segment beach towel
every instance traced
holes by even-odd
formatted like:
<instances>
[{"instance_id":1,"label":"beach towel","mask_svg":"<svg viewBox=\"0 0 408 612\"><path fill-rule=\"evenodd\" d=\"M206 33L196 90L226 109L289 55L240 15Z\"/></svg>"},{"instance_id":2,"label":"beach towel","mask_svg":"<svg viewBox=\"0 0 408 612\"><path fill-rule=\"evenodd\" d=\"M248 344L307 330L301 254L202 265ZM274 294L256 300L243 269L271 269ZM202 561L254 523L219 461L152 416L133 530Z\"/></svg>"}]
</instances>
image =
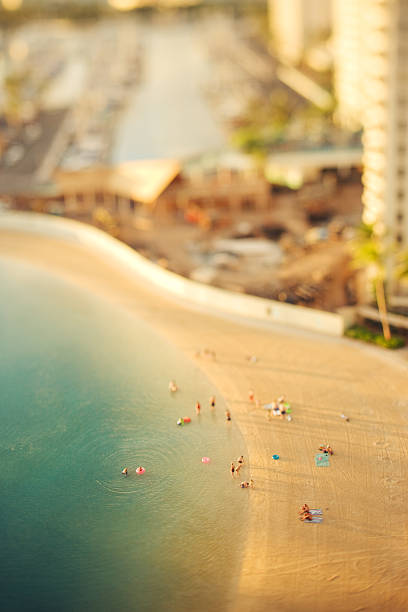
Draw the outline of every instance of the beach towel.
<instances>
[{"instance_id":1,"label":"beach towel","mask_svg":"<svg viewBox=\"0 0 408 612\"><path fill-rule=\"evenodd\" d=\"M329 455L325 453L317 453L315 456L315 465L318 467L328 467L330 466Z\"/></svg>"},{"instance_id":2,"label":"beach towel","mask_svg":"<svg viewBox=\"0 0 408 612\"><path fill-rule=\"evenodd\" d=\"M319 523L323 521L322 510L320 509L310 509L309 511L312 516L312 520L307 520L301 522L308 523Z\"/></svg>"},{"instance_id":3,"label":"beach towel","mask_svg":"<svg viewBox=\"0 0 408 612\"><path fill-rule=\"evenodd\" d=\"M311 523L321 523L323 521L323 517L321 516L313 516L312 520L308 520L302 521L304 524Z\"/></svg>"}]
</instances>

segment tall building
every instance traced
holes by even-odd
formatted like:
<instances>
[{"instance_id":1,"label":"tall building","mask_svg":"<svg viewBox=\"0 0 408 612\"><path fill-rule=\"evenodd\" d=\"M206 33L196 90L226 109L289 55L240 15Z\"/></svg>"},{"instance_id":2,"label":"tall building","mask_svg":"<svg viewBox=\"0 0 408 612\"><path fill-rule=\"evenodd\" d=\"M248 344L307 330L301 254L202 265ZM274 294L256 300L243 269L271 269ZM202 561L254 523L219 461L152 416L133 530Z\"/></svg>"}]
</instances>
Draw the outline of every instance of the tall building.
<instances>
[{"instance_id":1,"label":"tall building","mask_svg":"<svg viewBox=\"0 0 408 612\"><path fill-rule=\"evenodd\" d=\"M293 64L299 63L307 47L329 31L331 24L331 17L330 2L326 0L269 0L268 6L270 27L276 52L281 61Z\"/></svg>"},{"instance_id":2,"label":"tall building","mask_svg":"<svg viewBox=\"0 0 408 612\"><path fill-rule=\"evenodd\" d=\"M364 42L366 49L364 64L364 101L363 124L364 129L363 144L364 148L363 161L364 206L363 219L366 223L374 223L383 230L403 249L408 249L408 0L359 0L363 2L364 14Z\"/></svg>"},{"instance_id":3,"label":"tall building","mask_svg":"<svg viewBox=\"0 0 408 612\"><path fill-rule=\"evenodd\" d=\"M348 129L355 130L361 127L364 104L362 85L364 78L364 60L365 52L364 43L365 39L363 11L364 0L332 0L332 42L334 77L334 85L337 102L336 120L339 124Z\"/></svg>"}]
</instances>

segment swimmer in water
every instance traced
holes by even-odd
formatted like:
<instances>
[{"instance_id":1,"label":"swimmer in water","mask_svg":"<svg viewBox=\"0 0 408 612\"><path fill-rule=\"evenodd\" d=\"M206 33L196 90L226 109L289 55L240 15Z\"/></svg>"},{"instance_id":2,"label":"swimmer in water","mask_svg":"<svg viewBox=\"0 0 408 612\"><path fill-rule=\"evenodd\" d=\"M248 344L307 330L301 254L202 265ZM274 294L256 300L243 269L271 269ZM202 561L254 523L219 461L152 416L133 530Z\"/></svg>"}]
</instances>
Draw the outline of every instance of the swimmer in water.
<instances>
[{"instance_id":1,"label":"swimmer in water","mask_svg":"<svg viewBox=\"0 0 408 612\"><path fill-rule=\"evenodd\" d=\"M168 387L170 391L171 392L173 393L177 391L178 389L177 385L172 379L169 383Z\"/></svg>"},{"instance_id":2,"label":"swimmer in water","mask_svg":"<svg viewBox=\"0 0 408 612\"><path fill-rule=\"evenodd\" d=\"M128 476L128 469L126 466L122 471L121 473L126 476Z\"/></svg>"}]
</instances>

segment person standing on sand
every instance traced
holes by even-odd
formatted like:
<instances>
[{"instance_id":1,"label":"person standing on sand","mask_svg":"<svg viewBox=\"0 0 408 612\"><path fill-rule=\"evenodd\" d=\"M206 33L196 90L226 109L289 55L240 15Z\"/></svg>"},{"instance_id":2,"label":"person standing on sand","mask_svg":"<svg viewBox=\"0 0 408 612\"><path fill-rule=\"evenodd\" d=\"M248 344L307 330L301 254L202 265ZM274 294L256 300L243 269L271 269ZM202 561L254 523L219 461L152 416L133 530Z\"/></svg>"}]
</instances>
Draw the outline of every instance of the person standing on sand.
<instances>
[{"instance_id":1,"label":"person standing on sand","mask_svg":"<svg viewBox=\"0 0 408 612\"><path fill-rule=\"evenodd\" d=\"M214 409L215 407L215 396L211 396L209 402L210 400L210 405L211 409Z\"/></svg>"},{"instance_id":2,"label":"person standing on sand","mask_svg":"<svg viewBox=\"0 0 408 612\"><path fill-rule=\"evenodd\" d=\"M254 392L251 388L248 392L248 396L250 401L253 402L255 397Z\"/></svg>"},{"instance_id":3,"label":"person standing on sand","mask_svg":"<svg viewBox=\"0 0 408 612\"><path fill-rule=\"evenodd\" d=\"M226 419L227 421L231 421L231 414L229 410L226 410L225 415L226 413Z\"/></svg>"},{"instance_id":4,"label":"person standing on sand","mask_svg":"<svg viewBox=\"0 0 408 612\"><path fill-rule=\"evenodd\" d=\"M238 475L240 470L242 467L242 463L238 463L238 464L235 469L236 474Z\"/></svg>"},{"instance_id":5,"label":"person standing on sand","mask_svg":"<svg viewBox=\"0 0 408 612\"><path fill-rule=\"evenodd\" d=\"M197 401L195 405L196 410L196 414L199 415L200 415L200 413L201 407L199 402Z\"/></svg>"},{"instance_id":6,"label":"person standing on sand","mask_svg":"<svg viewBox=\"0 0 408 612\"><path fill-rule=\"evenodd\" d=\"M237 463L240 465L242 465L244 462L244 458L242 455L237 459Z\"/></svg>"},{"instance_id":7,"label":"person standing on sand","mask_svg":"<svg viewBox=\"0 0 408 612\"><path fill-rule=\"evenodd\" d=\"M234 479L235 475L235 467L233 462L231 462L230 470L231 474L231 475Z\"/></svg>"}]
</instances>

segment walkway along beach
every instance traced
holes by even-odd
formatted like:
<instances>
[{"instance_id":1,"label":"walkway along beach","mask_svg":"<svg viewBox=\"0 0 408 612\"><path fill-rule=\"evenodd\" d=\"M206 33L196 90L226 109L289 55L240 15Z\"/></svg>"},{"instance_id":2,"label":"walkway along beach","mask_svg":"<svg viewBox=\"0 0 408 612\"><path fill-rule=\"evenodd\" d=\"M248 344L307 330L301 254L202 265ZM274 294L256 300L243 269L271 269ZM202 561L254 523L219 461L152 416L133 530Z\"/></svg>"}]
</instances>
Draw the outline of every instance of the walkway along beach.
<instances>
[{"instance_id":1,"label":"walkway along beach","mask_svg":"<svg viewBox=\"0 0 408 612\"><path fill-rule=\"evenodd\" d=\"M254 478L255 488L241 493L250 496L250 520L236 596L230 611L315 612L365 610L408 610L408 588L406 574L408 559L407 481L408 425L405 415L408 407L408 368L379 351L372 351L343 339L258 324L249 325L186 307L119 267L77 244L58 240L24 232L1 231L0 256L26 260L64 275L69 279L117 302L144 319L196 361L217 386L245 438L249 456L245 458L246 478ZM292 420L267 419L262 405L284 394L292 406ZM298 509L304 503L323 510L324 521L320 524L306 525L298 520ZM329 468L316 468L314 461L316 450L327 441L336 451ZM216 359L205 358L204 347L215 352ZM260 405L248 399L248 389L252 389ZM272 454L280 455L279 461L273 461ZM256 355L256 360L248 360L248 355ZM350 422L340 417L346 413Z\"/></svg>"}]
</instances>

